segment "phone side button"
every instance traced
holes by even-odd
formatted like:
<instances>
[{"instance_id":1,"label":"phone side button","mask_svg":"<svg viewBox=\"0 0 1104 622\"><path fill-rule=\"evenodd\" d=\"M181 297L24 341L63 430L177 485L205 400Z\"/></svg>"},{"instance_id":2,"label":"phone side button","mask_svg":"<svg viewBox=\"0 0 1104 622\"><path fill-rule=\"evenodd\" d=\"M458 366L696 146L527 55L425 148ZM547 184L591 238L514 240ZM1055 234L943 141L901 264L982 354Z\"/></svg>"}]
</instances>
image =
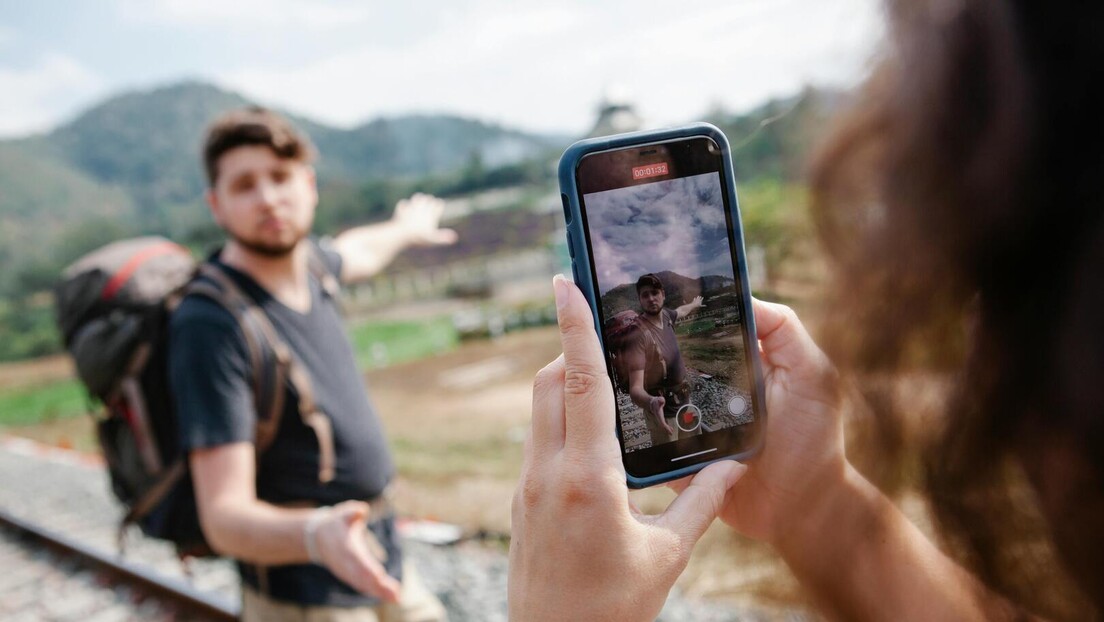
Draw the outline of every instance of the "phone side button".
<instances>
[{"instance_id":1,"label":"phone side button","mask_svg":"<svg viewBox=\"0 0 1104 622\"><path fill-rule=\"evenodd\" d=\"M565 193L561 193L561 198L563 209L565 221L566 224L570 225L572 220L569 204L568 198Z\"/></svg>"},{"instance_id":2,"label":"phone side button","mask_svg":"<svg viewBox=\"0 0 1104 622\"><path fill-rule=\"evenodd\" d=\"M570 259L575 259L575 253L570 235L567 238L567 242Z\"/></svg>"}]
</instances>

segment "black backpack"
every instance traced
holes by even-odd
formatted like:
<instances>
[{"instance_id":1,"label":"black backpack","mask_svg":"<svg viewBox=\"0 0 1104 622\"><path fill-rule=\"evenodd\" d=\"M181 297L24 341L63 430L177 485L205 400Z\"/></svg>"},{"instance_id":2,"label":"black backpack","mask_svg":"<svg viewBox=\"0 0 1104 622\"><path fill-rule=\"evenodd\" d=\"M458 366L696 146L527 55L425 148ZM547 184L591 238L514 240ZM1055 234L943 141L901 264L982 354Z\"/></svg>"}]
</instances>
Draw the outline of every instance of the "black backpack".
<instances>
[{"instance_id":1,"label":"black backpack","mask_svg":"<svg viewBox=\"0 0 1104 622\"><path fill-rule=\"evenodd\" d=\"M127 526L137 523L146 535L174 542L181 557L213 555L201 531L186 458L181 448L168 377L168 329L170 316L184 296L199 295L217 302L237 320L245 339L253 373L252 383L257 411L255 442L258 457L271 445L279 425L288 383L294 388L304 420L317 432L322 453L320 480L329 481L333 476L333 445L328 420L315 408L309 378L258 305L218 267L209 262L197 263L186 249L162 237L142 237L109 244L77 260L65 270L55 290L57 322L67 348L75 360L78 377L103 408L96 421L99 442L109 470L112 491L128 510L120 526L120 547ZM334 295L337 285L312 243L311 271L328 292Z\"/></svg>"}]
</instances>

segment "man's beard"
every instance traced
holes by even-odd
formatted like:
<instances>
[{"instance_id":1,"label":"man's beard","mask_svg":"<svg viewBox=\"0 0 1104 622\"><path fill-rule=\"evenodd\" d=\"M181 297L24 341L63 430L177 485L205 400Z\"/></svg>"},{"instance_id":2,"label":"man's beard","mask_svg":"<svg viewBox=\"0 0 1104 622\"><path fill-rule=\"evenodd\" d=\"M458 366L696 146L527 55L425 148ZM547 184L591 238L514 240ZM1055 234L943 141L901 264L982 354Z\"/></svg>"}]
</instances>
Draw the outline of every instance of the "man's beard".
<instances>
[{"instance_id":1,"label":"man's beard","mask_svg":"<svg viewBox=\"0 0 1104 622\"><path fill-rule=\"evenodd\" d=\"M246 239L228 231L228 235L241 247L252 253L273 259L277 259L286 257L294 251L300 241L306 237L306 233L297 236L294 241L281 243L268 243L251 240Z\"/></svg>"}]
</instances>

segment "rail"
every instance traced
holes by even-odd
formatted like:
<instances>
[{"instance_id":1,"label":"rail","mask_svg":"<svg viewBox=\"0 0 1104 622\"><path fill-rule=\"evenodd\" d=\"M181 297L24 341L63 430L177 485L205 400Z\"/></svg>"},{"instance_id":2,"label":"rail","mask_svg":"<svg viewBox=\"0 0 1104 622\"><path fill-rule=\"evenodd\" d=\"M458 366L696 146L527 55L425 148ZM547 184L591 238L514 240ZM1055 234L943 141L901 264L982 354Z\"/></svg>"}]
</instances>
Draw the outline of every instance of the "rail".
<instances>
[{"instance_id":1,"label":"rail","mask_svg":"<svg viewBox=\"0 0 1104 622\"><path fill-rule=\"evenodd\" d=\"M240 608L238 604L230 602L216 594L205 593L180 580L162 576L140 565L128 561L119 556L105 553L58 532L14 516L0 508L0 526L38 543L64 556L76 559L81 565L99 570L121 582L132 585L165 601L170 602L181 610L212 621L230 621L239 619Z\"/></svg>"}]
</instances>

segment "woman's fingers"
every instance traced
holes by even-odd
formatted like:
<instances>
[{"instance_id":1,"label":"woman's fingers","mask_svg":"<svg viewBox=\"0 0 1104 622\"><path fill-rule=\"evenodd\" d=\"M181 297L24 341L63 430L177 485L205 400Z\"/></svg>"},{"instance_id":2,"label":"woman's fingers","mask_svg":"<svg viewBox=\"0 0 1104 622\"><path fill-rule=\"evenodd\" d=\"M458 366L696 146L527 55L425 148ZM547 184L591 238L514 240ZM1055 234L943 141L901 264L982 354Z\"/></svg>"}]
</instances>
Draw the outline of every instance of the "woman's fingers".
<instances>
[{"instance_id":1,"label":"woman's fingers","mask_svg":"<svg viewBox=\"0 0 1104 622\"><path fill-rule=\"evenodd\" d=\"M531 440L534 458L538 459L557 452L563 447L565 434L564 421L564 358L563 354L538 372L534 382L532 416L532 435Z\"/></svg>"},{"instance_id":2,"label":"woman's fingers","mask_svg":"<svg viewBox=\"0 0 1104 622\"><path fill-rule=\"evenodd\" d=\"M746 473L747 465L734 461L726 460L712 464L687 480L680 480L676 487L682 490L664 513L657 517L656 523L674 532L679 538L687 554L722 510L727 492Z\"/></svg>"},{"instance_id":3,"label":"woman's fingers","mask_svg":"<svg viewBox=\"0 0 1104 622\"><path fill-rule=\"evenodd\" d=\"M784 305L753 299L756 328L768 377L775 371L782 370L788 379L786 386L788 396L834 405L840 400L837 371L829 359L817 345L792 309ZM768 394L772 388L768 379Z\"/></svg>"},{"instance_id":4,"label":"woman's fingers","mask_svg":"<svg viewBox=\"0 0 1104 622\"><path fill-rule=\"evenodd\" d=\"M758 338L761 342L763 351L770 359L771 364L788 368L807 359L807 350L816 347L793 311L784 305L753 299L753 307Z\"/></svg>"},{"instance_id":5,"label":"woman's fingers","mask_svg":"<svg viewBox=\"0 0 1104 622\"><path fill-rule=\"evenodd\" d=\"M592 312L581 292L560 274L553 280L563 349L564 373L563 393L565 416L565 450L588 454L597 451L606 455L612 450L614 458L619 459L614 427L615 409L611 383L607 373L604 359L595 330Z\"/></svg>"},{"instance_id":6,"label":"woman's fingers","mask_svg":"<svg viewBox=\"0 0 1104 622\"><path fill-rule=\"evenodd\" d=\"M793 310L785 305L753 299L753 306L757 335L761 345L762 353L770 366L793 370L804 368L830 368L831 364L812 338Z\"/></svg>"}]
</instances>

